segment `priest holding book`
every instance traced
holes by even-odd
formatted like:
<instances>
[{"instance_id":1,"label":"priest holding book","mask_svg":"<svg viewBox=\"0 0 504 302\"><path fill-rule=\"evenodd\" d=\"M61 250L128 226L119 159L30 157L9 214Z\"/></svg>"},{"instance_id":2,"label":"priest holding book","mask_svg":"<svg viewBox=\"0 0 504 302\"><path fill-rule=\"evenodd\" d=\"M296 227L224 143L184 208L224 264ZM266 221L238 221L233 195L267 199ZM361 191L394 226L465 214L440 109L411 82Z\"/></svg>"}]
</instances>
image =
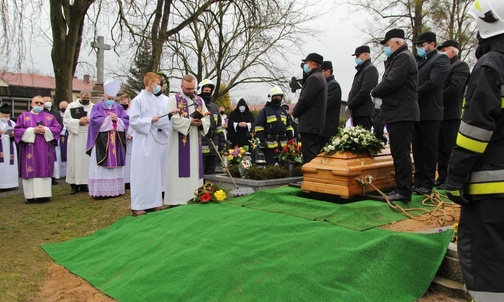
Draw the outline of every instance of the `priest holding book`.
<instances>
[{"instance_id":1,"label":"priest holding book","mask_svg":"<svg viewBox=\"0 0 504 302\"><path fill-rule=\"evenodd\" d=\"M181 91L170 97L167 113L177 109L181 111L177 114L173 115L171 119L172 125L172 129L170 133L168 148L168 157L166 169L166 184L164 204L171 205L187 204L189 200L194 197L194 191L203 185L203 177L202 138L208 131L210 123L208 112L203 100L195 94L196 84L196 79L191 75L185 75L182 79Z\"/></svg>"},{"instance_id":2,"label":"priest holding book","mask_svg":"<svg viewBox=\"0 0 504 302\"><path fill-rule=\"evenodd\" d=\"M90 156L88 181L89 195L95 198L101 198L116 197L125 193L124 178L123 168L126 162L126 135L129 124L129 118L122 106L115 102L115 98L120 89L120 84L118 80L111 78L104 81L104 93L102 99L92 109L90 124L86 148L86 153Z\"/></svg>"}]
</instances>

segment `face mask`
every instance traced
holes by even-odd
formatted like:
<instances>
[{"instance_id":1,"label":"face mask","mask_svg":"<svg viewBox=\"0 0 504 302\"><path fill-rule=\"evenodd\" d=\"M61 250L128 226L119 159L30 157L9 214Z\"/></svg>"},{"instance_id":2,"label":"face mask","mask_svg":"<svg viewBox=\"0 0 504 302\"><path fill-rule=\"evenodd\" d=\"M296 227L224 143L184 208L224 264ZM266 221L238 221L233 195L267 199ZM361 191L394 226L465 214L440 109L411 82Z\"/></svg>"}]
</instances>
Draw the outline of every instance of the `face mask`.
<instances>
[{"instance_id":1,"label":"face mask","mask_svg":"<svg viewBox=\"0 0 504 302\"><path fill-rule=\"evenodd\" d=\"M207 100L211 100L211 93L207 92L203 92L199 95L206 101Z\"/></svg>"},{"instance_id":2,"label":"face mask","mask_svg":"<svg viewBox=\"0 0 504 302\"><path fill-rule=\"evenodd\" d=\"M90 101L89 99L81 99L80 101L82 105L88 105Z\"/></svg>"},{"instance_id":3,"label":"face mask","mask_svg":"<svg viewBox=\"0 0 504 302\"><path fill-rule=\"evenodd\" d=\"M303 66L303 71L308 74L311 70L308 65L308 64L305 63Z\"/></svg>"},{"instance_id":4,"label":"face mask","mask_svg":"<svg viewBox=\"0 0 504 302\"><path fill-rule=\"evenodd\" d=\"M417 49L417 55L421 58L422 58L426 57L427 53L425 49L420 47L415 48Z\"/></svg>"},{"instance_id":5,"label":"face mask","mask_svg":"<svg viewBox=\"0 0 504 302\"><path fill-rule=\"evenodd\" d=\"M60 108L60 112L64 113L66 110L66 108Z\"/></svg>"},{"instance_id":6,"label":"face mask","mask_svg":"<svg viewBox=\"0 0 504 302\"><path fill-rule=\"evenodd\" d=\"M111 107L114 103L116 101L112 100L105 100L106 105L109 107Z\"/></svg>"},{"instance_id":7,"label":"face mask","mask_svg":"<svg viewBox=\"0 0 504 302\"><path fill-rule=\"evenodd\" d=\"M225 111L221 111L219 112L221 115L225 114Z\"/></svg>"},{"instance_id":8,"label":"face mask","mask_svg":"<svg viewBox=\"0 0 504 302\"><path fill-rule=\"evenodd\" d=\"M388 46L384 48L384 52L387 57L389 57L394 53L391 48L392 47Z\"/></svg>"},{"instance_id":9,"label":"face mask","mask_svg":"<svg viewBox=\"0 0 504 302\"><path fill-rule=\"evenodd\" d=\"M238 108L240 112L244 112L246 107L244 106L239 106Z\"/></svg>"},{"instance_id":10,"label":"face mask","mask_svg":"<svg viewBox=\"0 0 504 302\"><path fill-rule=\"evenodd\" d=\"M7 123L9 120L9 118L0 118L0 122L1 120L2 122Z\"/></svg>"},{"instance_id":11,"label":"face mask","mask_svg":"<svg viewBox=\"0 0 504 302\"><path fill-rule=\"evenodd\" d=\"M45 102L44 107L47 109L51 109L52 105L52 103L50 102Z\"/></svg>"},{"instance_id":12,"label":"face mask","mask_svg":"<svg viewBox=\"0 0 504 302\"><path fill-rule=\"evenodd\" d=\"M125 111L126 110L127 110L129 106L129 104L121 104L121 105Z\"/></svg>"},{"instance_id":13,"label":"face mask","mask_svg":"<svg viewBox=\"0 0 504 302\"><path fill-rule=\"evenodd\" d=\"M37 113L41 112L43 109L42 107L38 106L34 106L33 109L34 112Z\"/></svg>"},{"instance_id":14,"label":"face mask","mask_svg":"<svg viewBox=\"0 0 504 302\"><path fill-rule=\"evenodd\" d=\"M272 104L279 105L281 103L281 99L272 99Z\"/></svg>"},{"instance_id":15,"label":"face mask","mask_svg":"<svg viewBox=\"0 0 504 302\"><path fill-rule=\"evenodd\" d=\"M153 90L153 94L157 95L157 94L161 92L161 87L160 85L156 85L156 86Z\"/></svg>"},{"instance_id":16,"label":"face mask","mask_svg":"<svg viewBox=\"0 0 504 302\"><path fill-rule=\"evenodd\" d=\"M358 58L354 60L356 61L355 62L357 66L363 65L361 64L363 63L362 59Z\"/></svg>"}]
</instances>

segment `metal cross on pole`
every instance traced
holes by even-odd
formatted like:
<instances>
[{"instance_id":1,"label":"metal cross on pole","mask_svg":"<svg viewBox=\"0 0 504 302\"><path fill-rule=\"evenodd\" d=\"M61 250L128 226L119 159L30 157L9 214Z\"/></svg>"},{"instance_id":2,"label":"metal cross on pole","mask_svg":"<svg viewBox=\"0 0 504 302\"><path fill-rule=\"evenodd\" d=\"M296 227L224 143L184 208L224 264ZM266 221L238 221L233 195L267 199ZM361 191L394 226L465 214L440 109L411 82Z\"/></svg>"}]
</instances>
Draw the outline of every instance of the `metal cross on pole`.
<instances>
[{"instance_id":1,"label":"metal cross on pole","mask_svg":"<svg viewBox=\"0 0 504 302\"><path fill-rule=\"evenodd\" d=\"M104 37L102 36L98 36L97 38L97 42L95 41L91 43L91 47L97 49L97 84L103 84L104 64L104 51L106 50L110 50L111 46L107 44L104 43Z\"/></svg>"}]
</instances>

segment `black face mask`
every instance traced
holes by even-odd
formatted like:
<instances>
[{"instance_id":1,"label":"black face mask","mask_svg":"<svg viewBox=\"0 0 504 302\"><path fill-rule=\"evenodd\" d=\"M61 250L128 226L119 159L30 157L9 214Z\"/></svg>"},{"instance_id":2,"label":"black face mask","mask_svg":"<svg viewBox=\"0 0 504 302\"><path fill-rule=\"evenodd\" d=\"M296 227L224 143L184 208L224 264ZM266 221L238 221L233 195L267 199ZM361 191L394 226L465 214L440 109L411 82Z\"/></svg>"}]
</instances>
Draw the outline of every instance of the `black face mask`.
<instances>
[{"instance_id":1,"label":"black face mask","mask_svg":"<svg viewBox=\"0 0 504 302\"><path fill-rule=\"evenodd\" d=\"M276 99L272 99L272 104L276 105L280 105L281 101L282 100Z\"/></svg>"},{"instance_id":2,"label":"black face mask","mask_svg":"<svg viewBox=\"0 0 504 302\"><path fill-rule=\"evenodd\" d=\"M207 92L202 92L200 95L203 100L205 100L205 103L209 103L211 100L211 93Z\"/></svg>"},{"instance_id":3,"label":"black face mask","mask_svg":"<svg viewBox=\"0 0 504 302\"><path fill-rule=\"evenodd\" d=\"M89 98L88 100L82 99L80 101L82 105L88 105L90 102Z\"/></svg>"},{"instance_id":4,"label":"black face mask","mask_svg":"<svg viewBox=\"0 0 504 302\"><path fill-rule=\"evenodd\" d=\"M66 110L66 108L60 108L60 112L64 113Z\"/></svg>"},{"instance_id":5,"label":"black face mask","mask_svg":"<svg viewBox=\"0 0 504 302\"><path fill-rule=\"evenodd\" d=\"M129 106L129 104L121 104L121 105L125 111L126 110L127 110Z\"/></svg>"},{"instance_id":6,"label":"black face mask","mask_svg":"<svg viewBox=\"0 0 504 302\"><path fill-rule=\"evenodd\" d=\"M221 115L225 114L225 111L221 111L219 112Z\"/></svg>"}]
</instances>

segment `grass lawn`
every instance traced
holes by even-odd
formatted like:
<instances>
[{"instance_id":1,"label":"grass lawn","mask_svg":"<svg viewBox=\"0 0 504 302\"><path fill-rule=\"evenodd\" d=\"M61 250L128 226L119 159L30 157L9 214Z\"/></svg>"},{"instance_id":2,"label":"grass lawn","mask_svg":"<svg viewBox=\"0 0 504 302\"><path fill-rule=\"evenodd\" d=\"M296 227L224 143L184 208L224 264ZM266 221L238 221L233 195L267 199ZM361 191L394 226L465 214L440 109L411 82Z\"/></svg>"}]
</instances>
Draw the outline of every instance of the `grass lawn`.
<instances>
[{"instance_id":1,"label":"grass lawn","mask_svg":"<svg viewBox=\"0 0 504 302\"><path fill-rule=\"evenodd\" d=\"M52 197L50 202L25 205L23 193L0 198L0 301L30 301L34 299L47 273L50 266L54 264L53 260L40 248L41 244L58 242L84 236L109 226L122 217L130 215L130 195L127 189L125 196L102 200L96 200L89 197L88 193L80 193L73 196L69 195L70 185L52 186Z\"/></svg>"}]
</instances>

